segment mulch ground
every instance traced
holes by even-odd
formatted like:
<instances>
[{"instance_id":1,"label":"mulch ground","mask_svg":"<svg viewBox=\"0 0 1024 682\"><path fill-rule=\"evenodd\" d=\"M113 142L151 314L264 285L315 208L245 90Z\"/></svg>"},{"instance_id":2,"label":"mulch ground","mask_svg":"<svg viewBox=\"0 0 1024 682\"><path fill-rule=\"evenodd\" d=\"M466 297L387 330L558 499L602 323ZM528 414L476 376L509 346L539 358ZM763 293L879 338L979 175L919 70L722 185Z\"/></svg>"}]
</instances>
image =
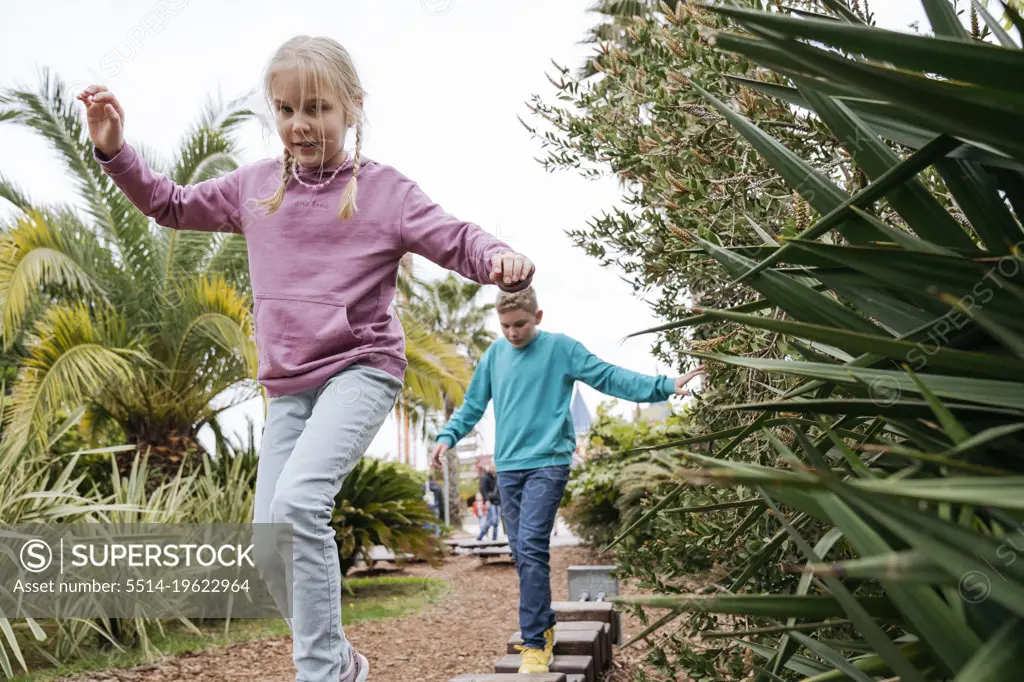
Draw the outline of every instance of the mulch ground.
<instances>
[{"instance_id":1,"label":"mulch ground","mask_svg":"<svg viewBox=\"0 0 1024 682\"><path fill-rule=\"evenodd\" d=\"M433 594L432 605L413 615L381 621L366 621L346 626L345 631L352 644L370 660L372 682L445 682L463 673L492 673L495 661L505 655L508 638L518 629L518 587L515 568L510 561L452 556L437 570L420 564L397 568L390 575L427 576L442 579L450 586L441 595ZM195 682L293 682L295 678L290 637L283 637L235 644L227 647L167 657L156 662L124 670L96 672L60 678L60 682L166 682L184 680ZM553 599L568 600L567 569L569 565L602 564L608 561L586 547L564 547L551 549ZM603 682L632 682L647 648L642 644L623 650L615 649L613 667ZM624 640L640 632L643 628L632 616L623 616ZM623 594L632 592L627 584L623 586Z\"/></svg>"}]
</instances>

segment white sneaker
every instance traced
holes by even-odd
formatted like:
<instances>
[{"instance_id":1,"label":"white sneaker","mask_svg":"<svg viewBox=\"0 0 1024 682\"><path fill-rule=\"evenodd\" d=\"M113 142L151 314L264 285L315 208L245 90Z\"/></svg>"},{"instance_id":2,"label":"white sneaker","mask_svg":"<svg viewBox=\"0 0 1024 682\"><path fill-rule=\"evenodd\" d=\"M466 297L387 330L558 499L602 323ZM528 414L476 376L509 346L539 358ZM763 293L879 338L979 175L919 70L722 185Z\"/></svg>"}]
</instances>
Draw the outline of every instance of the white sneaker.
<instances>
[{"instance_id":1,"label":"white sneaker","mask_svg":"<svg viewBox=\"0 0 1024 682\"><path fill-rule=\"evenodd\" d=\"M352 657L350 666L348 671L343 672L340 678L340 682L367 682L369 671L369 665L367 659L361 654L352 649Z\"/></svg>"}]
</instances>

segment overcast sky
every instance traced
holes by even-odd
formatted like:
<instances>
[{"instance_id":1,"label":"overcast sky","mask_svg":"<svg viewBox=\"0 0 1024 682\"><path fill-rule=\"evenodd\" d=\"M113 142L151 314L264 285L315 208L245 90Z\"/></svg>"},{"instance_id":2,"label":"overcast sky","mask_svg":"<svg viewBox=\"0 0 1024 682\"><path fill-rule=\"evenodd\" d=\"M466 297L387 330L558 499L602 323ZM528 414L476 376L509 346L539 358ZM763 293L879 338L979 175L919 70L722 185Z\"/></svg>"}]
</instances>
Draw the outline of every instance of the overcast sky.
<instances>
[{"instance_id":1,"label":"overcast sky","mask_svg":"<svg viewBox=\"0 0 1024 682\"><path fill-rule=\"evenodd\" d=\"M244 3L222 0L94 0L88 3L41 0L0 3L0 86L35 85L44 66L77 87L98 81L116 93L125 111L126 138L169 158L208 97L236 98L258 86L264 64L278 45L296 34L329 35L351 51L367 92L364 154L403 171L449 212L496 234L537 263L535 283L545 316L543 328L572 335L604 360L644 373L674 373L650 355L651 338L622 339L624 335L659 323L616 270L603 268L571 244L564 231L583 228L588 219L616 205L620 193L613 179L585 180L570 172L548 173L534 160L543 153L515 117L533 122L524 103L536 92L552 102L554 90L544 74L555 73L551 61L576 68L592 48L578 44L596 18L586 11L591 0L372 0L291 3L255 0ZM69 201L74 191L57 158L39 138L10 124L0 124L0 170L38 202ZM876 0L872 5L882 25L901 29L923 17L919 0ZM240 134L243 163L280 154L280 141L254 124ZM240 429L249 413L262 425L262 406L258 400L224 413L223 422L230 429ZM370 448L371 455L385 456L396 451L396 425L389 419ZM582 390L592 414L604 396L584 385ZM492 445L493 425L490 410L480 425L488 446ZM440 274L440 269L417 256L417 274ZM617 412L628 413L633 405L619 402Z\"/></svg>"}]
</instances>

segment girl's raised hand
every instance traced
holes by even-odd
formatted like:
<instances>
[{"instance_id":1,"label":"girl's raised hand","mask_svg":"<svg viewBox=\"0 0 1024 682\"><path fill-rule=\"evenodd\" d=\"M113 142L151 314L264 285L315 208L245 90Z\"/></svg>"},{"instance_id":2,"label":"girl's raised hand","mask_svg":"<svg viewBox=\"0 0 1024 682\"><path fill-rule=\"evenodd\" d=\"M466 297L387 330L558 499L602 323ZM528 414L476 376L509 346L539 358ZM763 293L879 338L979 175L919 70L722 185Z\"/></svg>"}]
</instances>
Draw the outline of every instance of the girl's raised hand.
<instances>
[{"instance_id":1,"label":"girl's raised hand","mask_svg":"<svg viewBox=\"0 0 1024 682\"><path fill-rule=\"evenodd\" d=\"M492 264L491 280L497 283L514 284L527 279L534 272L535 268L531 260L522 254L510 251L492 256Z\"/></svg>"},{"instance_id":2,"label":"girl's raised hand","mask_svg":"<svg viewBox=\"0 0 1024 682\"><path fill-rule=\"evenodd\" d=\"M103 86L99 85L92 85L81 92L77 98L85 104L87 113L87 120L90 138L95 146L108 158L115 156L121 149L124 143L123 131L124 113L116 97Z\"/></svg>"}]
</instances>

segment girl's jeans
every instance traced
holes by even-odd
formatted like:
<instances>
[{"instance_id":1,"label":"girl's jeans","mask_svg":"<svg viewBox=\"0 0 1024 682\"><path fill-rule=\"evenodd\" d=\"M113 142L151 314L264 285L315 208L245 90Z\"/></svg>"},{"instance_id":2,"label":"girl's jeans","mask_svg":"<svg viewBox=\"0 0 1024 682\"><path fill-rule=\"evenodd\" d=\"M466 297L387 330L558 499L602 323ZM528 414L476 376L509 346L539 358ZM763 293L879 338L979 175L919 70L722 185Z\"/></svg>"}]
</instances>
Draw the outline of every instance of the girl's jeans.
<instances>
[{"instance_id":1,"label":"girl's jeans","mask_svg":"<svg viewBox=\"0 0 1024 682\"><path fill-rule=\"evenodd\" d=\"M341 625L341 577L335 533L329 524L341 484L371 443L392 408L403 383L382 370L355 365L343 370L317 389L270 399L258 462L255 498L254 523L292 524L290 568L281 558L286 546L265 542L254 547L254 558L281 613L292 613L286 620L293 634L293 660L297 670L296 682L323 682L338 679L352 659L352 652Z\"/></svg>"}]
</instances>

